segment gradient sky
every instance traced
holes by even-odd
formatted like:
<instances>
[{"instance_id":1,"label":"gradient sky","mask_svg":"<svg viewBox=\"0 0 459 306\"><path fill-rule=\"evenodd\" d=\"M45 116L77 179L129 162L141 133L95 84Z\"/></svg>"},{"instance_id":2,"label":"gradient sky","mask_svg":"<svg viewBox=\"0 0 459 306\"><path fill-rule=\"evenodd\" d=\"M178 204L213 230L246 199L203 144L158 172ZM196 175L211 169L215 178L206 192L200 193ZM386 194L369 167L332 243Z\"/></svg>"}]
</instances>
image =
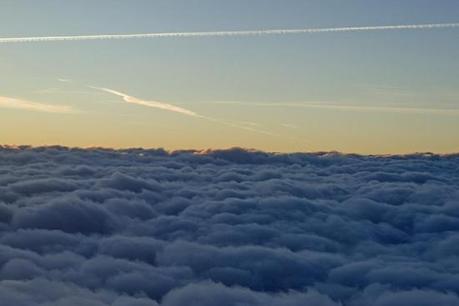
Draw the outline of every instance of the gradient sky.
<instances>
[{"instance_id":1,"label":"gradient sky","mask_svg":"<svg viewBox=\"0 0 459 306\"><path fill-rule=\"evenodd\" d=\"M459 28L444 29L353 32L240 37L177 38L0 44L0 143L11 144L125 147L163 147L167 149L246 147L274 151L308 151L331 150L362 153L459 152ZM360 0L250 0L217 1L213 0L138 0L134 1L100 0L61 1L57 0L0 0L0 37L109 34L333 27L444 23L459 23L459 0L390 0L386 1Z\"/></svg>"}]
</instances>

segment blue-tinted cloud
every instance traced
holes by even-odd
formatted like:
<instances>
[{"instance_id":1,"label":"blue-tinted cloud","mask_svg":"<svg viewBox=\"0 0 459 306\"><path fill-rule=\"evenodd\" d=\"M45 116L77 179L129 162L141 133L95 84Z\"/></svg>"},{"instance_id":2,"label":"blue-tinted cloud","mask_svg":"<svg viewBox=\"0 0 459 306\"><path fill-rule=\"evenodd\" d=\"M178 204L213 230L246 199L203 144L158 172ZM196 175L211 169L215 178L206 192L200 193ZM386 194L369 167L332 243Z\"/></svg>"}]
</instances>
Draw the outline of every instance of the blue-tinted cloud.
<instances>
[{"instance_id":1,"label":"blue-tinted cloud","mask_svg":"<svg viewBox=\"0 0 459 306\"><path fill-rule=\"evenodd\" d=\"M351 305L459 305L459 155L440 156L425 154L386 157L347 155L332 153L302 154L276 154L238 149L199 152L132 149L128 150L10 147L0 147L0 300L7 305L137 305L141 306L212 305Z\"/></svg>"}]
</instances>

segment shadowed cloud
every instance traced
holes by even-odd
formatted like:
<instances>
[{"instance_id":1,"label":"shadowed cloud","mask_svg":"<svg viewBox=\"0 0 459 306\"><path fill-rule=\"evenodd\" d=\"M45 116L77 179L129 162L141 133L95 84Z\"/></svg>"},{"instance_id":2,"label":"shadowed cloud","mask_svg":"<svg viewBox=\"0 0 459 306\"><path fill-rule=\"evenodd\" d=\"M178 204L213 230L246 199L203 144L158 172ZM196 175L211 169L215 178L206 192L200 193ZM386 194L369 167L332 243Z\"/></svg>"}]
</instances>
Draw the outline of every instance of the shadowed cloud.
<instances>
[{"instance_id":1,"label":"shadowed cloud","mask_svg":"<svg viewBox=\"0 0 459 306\"><path fill-rule=\"evenodd\" d=\"M6 305L91 305L106 306L137 305L142 306L221 305L354 306L459 305L459 225L459 156L423 154L400 156L363 156L334 153L278 154L240 149L195 151L84 149L57 147L0 147L0 300Z\"/></svg>"}]
</instances>

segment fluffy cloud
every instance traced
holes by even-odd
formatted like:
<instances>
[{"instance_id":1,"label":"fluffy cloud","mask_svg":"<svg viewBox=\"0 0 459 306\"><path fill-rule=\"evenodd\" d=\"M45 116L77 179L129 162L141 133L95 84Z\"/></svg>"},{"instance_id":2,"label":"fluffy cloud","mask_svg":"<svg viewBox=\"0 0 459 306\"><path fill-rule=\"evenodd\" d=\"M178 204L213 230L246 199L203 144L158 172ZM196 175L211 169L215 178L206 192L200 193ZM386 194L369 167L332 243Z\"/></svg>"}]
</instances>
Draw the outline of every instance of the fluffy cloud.
<instances>
[{"instance_id":1,"label":"fluffy cloud","mask_svg":"<svg viewBox=\"0 0 459 306\"><path fill-rule=\"evenodd\" d=\"M0 300L7 305L131 305L136 306L217 305L313 305L317 306L416 305L459 305L459 155L360 156L332 153L302 154L274 154L237 149L200 152L191 151L82 149L58 147L28 148L0 147Z\"/></svg>"}]
</instances>

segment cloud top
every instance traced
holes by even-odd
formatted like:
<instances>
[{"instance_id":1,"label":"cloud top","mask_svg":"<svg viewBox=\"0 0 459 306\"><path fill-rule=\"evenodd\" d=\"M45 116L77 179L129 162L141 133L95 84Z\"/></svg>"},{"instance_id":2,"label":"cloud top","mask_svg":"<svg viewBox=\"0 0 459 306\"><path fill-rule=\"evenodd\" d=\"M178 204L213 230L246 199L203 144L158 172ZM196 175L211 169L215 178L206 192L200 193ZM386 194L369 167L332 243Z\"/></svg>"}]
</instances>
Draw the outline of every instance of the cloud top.
<instances>
[{"instance_id":1,"label":"cloud top","mask_svg":"<svg viewBox=\"0 0 459 306\"><path fill-rule=\"evenodd\" d=\"M363 156L334 153L277 154L241 149L194 151L83 149L59 147L0 147L0 300L6 305L137 305L141 306L216 305L358 306L367 305L458 305L459 239L459 155L416 154L404 156Z\"/></svg>"}]
</instances>

